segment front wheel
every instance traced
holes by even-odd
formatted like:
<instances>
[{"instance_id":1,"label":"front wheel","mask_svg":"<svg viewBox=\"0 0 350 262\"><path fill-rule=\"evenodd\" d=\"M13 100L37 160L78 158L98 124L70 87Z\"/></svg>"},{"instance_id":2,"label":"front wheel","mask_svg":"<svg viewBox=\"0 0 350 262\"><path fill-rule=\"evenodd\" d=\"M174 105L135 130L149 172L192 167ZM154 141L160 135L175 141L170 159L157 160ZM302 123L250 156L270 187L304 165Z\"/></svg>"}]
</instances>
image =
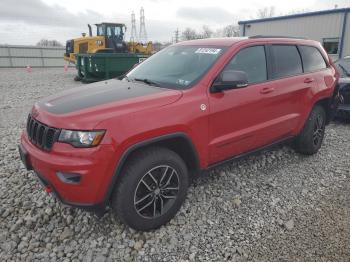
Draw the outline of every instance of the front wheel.
<instances>
[{"instance_id":1,"label":"front wheel","mask_svg":"<svg viewBox=\"0 0 350 262\"><path fill-rule=\"evenodd\" d=\"M187 167L183 160L174 152L165 148L151 148L133 154L132 158L128 162L120 175L122 176L112 196L112 207L116 214L122 222L135 229L145 231L157 228L166 223L175 216L185 199L189 182Z\"/></svg>"},{"instance_id":2,"label":"front wheel","mask_svg":"<svg viewBox=\"0 0 350 262\"><path fill-rule=\"evenodd\" d=\"M320 148L322 144L325 132L326 116L325 111L322 106L316 105L311 112L301 132L296 139L295 143L295 147L296 151L303 154L310 155L317 153Z\"/></svg>"}]
</instances>

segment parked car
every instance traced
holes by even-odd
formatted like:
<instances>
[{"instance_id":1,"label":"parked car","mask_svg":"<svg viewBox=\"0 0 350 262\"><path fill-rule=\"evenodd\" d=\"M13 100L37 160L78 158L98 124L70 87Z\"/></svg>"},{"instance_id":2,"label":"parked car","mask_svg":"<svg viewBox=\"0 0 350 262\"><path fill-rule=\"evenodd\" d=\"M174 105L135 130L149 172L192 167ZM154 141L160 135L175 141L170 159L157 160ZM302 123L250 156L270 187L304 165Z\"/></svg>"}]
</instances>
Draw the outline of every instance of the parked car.
<instances>
[{"instance_id":1,"label":"parked car","mask_svg":"<svg viewBox=\"0 0 350 262\"><path fill-rule=\"evenodd\" d=\"M340 74L339 85L339 90L341 97L341 103L338 107L337 114L338 117L343 118L350 118L350 56L348 56L335 62L335 66L336 66Z\"/></svg>"},{"instance_id":2,"label":"parked car","mask_svg":"<svg viewBox=\"0 0 350 262\"><path fill-rule=\"evenodd\" d=\"M190 180L203 172L234 159L283 142L292 140L297 152L308 155L314 154L321 148L326 126L330 120L338 74L320 43L309 40L265 37L193 40L176 44L157 53L130 71L123 80L109 80L71 89L41 100L34 105L28 117L26 129L22 134L19 148L21 159L28 170L33 170L41 180L46 191L52 193L65 204L103 212L109 205L124 223L137 230L151 230L164 224L176 214L185 199Z\"/></svg>"}]
</instances>

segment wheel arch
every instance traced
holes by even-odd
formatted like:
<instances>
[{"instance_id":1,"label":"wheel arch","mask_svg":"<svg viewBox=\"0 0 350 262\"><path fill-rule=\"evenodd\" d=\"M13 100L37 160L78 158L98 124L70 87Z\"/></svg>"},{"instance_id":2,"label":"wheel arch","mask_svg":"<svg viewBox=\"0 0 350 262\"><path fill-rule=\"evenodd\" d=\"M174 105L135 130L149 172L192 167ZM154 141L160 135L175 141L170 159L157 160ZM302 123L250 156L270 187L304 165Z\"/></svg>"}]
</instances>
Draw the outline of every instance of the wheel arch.
<instances>
[{"instance_id":1,"label":"wheel arch","mask_svg":"<svg viewBox=\"0 0 350 262\"><path fill-rule=\"evenodd\" d=\"M118 182L121 177L120 173L121 173L124 167L128 161L135 153L139 151L147 148L156 146L168 148L178 154L184 161L189 171L190 178L192 177L200 170L200 166L198 154L196 149L192 141L188 135L182 132L178 132L157 137L142 141L129 147L122 155L118 163L110 184L109 183L108 189L104 198L104 201L107 205L109 201L114 189Z\"/></svg>"},{"instance_id":2,"label":"wheel arch","mask_svg":"<svg viewBox=\"0 0 350 262\"><path fill-rule=\"evenodd\" d=\"M326 124L329 124L330 122L333 118L335 113L333 107L332 109L333 99L334 98L328 97L324 98L322 98L317 101L316 102L313 107L313 108L317 105L321 106L325 111L326 115Z\"/></svg>"}]
</instances>

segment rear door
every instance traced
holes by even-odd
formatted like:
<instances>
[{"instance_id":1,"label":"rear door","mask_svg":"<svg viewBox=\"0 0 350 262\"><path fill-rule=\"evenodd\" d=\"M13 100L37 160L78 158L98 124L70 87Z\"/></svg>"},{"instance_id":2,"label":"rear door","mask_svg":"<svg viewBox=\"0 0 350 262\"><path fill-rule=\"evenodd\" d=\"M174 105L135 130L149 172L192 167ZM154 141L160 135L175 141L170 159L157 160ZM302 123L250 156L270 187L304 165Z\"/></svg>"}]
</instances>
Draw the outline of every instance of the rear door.
<instances>
[{"instance_id":1,"label":"rear door","mask_svg":"<svg viewBox=\"0 0 350 262\"><path fill-rule=\"evenodd\" d=\"M302 57L305 76L304 74L304 82L312 82L314 90L310 90L310 92L315 92L329 88L334 84L334 76L331 67L328 67L323 56L317 48L313 46L299 45L298 48ZM310 105L305 101L302 106L304 106L307 113L310 109ZM308 99L306 96L304 99Z\"/></svg>"},{"instance_id":2,"label":"rear door","mask_svg":"<svg viewBox=\"0 0 350 262\"><path fill-rule=\"evenodd\" d=\"M305 106L311 107L307 101L310 100L311 90L317 87L317 82L313 74L304 74L302 59L300 51L296 45L288 44L274 44L268 46L269 53L273 62L272 63L271 83L272 83L274 90L274 96L278 97L279 105L275 114L277 123L275 127L277 132L282 136L294 136L305 111Z\"/></svg>"}]
</instances>

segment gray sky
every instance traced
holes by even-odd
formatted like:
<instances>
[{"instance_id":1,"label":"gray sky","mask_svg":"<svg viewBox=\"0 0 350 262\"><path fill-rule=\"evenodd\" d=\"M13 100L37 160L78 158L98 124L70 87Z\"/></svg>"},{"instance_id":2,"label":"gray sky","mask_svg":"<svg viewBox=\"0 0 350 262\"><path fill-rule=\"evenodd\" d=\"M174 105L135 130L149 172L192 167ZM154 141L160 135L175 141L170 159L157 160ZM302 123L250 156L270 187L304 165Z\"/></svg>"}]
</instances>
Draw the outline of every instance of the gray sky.
<instances>
[{"instance_id":1,"label":"gray sky","mask_svg":"<svg viewBox=\"0 0 350 262\"><path fill-rule=\"evenodd\" d=\"M142 5L145 9L146 23L146 28L149 40L170 41L176 28L180 30L190 27L200 30L203 25L207 25L214 30L236 22L242 20L255 18L258 9L273 6L277 15L287 14L294 11L303 10L315 11L334 8L335 3L339 8L350 7L350 0L263 0L247 0L243 1L231 0L145 0L110 1L106 0L93 1L85 0L0 0L0 44L34 44L43 38L56 39L63 43L67 40L78 36L83 32L87 32L87 22L92 24L104 21L124 22L130 30L130 17L133 10L136 14L137 30L139 26L139 11Z\"/></svg>"}]
</instances>

